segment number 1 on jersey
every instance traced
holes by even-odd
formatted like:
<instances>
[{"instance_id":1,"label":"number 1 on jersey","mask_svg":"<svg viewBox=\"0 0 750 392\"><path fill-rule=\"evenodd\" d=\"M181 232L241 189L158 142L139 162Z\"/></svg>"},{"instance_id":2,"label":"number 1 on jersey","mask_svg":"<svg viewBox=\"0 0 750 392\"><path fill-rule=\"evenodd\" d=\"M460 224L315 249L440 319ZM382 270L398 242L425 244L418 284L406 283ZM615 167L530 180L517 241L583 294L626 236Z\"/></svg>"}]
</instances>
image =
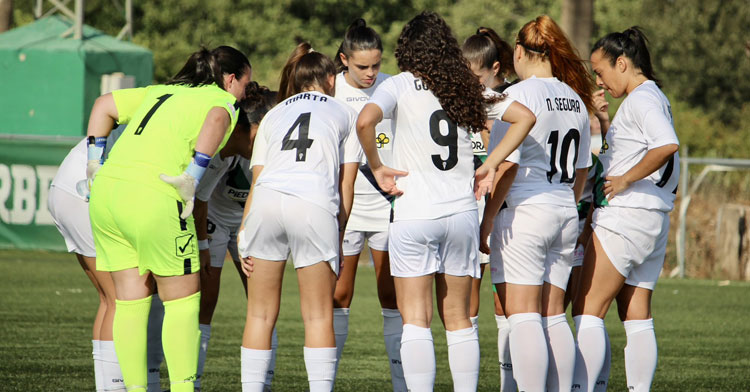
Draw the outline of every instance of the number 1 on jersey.
<instances>
[{"instance_id":1,"label":"number 1 on jersey","mask_svg":"<svg viewBox=\"0 0 750 392\"><path fill-rule=\"evenodd\" d=\"M281 151L296 149L295 157L297 162L304 162L306 159L306 152L311 146L314 140L308 138L311 113L308 112L300 114L283 138ZM291 139L293 132L299 127L298 139Z\"/></svg>"}]
</instances>

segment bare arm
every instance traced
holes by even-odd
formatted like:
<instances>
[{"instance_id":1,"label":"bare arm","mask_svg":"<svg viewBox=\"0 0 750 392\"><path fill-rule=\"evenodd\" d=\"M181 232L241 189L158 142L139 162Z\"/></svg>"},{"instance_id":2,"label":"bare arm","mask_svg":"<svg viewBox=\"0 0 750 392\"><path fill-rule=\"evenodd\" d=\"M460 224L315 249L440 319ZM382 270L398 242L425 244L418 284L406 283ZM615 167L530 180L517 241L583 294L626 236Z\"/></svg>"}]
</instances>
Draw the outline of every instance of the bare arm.
<instances>
[{"instance_id":1,"label":"bare arm","mask_svg":"<svg viewBox=\"0 0 750 392\"><path fill-rule=\"evenodd\" d=\"M400 195L404 193L396 187L395 176L407 176L407 172L392 169L382 164L375 142L375 127L383 118L383 113L379 106L369 103L361 111L357 119L357 135L367 159L369 165L378 184L382 190L392 195Z\"/></svg>"},{"instance_id":2,"label":"bare arm","mask_svg":"<svg viewBox=\"0 0 750 392\"><path fill-rule=\"evenodd\" d=\"M502 120L509 123L510 127L501 141L487 158L484 164L491 168L497 168L523 141L535 123L536 118L532 112L523 105L517 102L513 102L508 108L503 115Z\"/></svg>"},{"instance_id":3,"label":"bare arm","mask_svg":"<svg viewBox=\"0 0 750 392\"><path fill-rule=\"evenodd\" d=\"M495 216L497 215L502 206L515 178L518 168L518 164L508 161L504 161L499 167L494 186L486 203L480 228L480 251L489 255L490 250L487 240L492 230Z\"/></svg>"},{"instance_id":4,"label":"bare arm","mask_svg":"<svg viewBox=\"0 0 750 392\"><path fill-rule=\"evenodd\" d=\"M110 133L119 117L113 96L109 93L99 97L96 99L90 115L87 131L87 136L100 137L107 137Z\"/></svg>"},{"instance_id":5,"label":"bare arm","mask_svg":"<svg viewBox=\"0 0 750 392\"><path fill-rule=\"evenodd\" d=\"M226 109L219 107L213 107L208 113L202 126L196 142L195 151L203 153L212 157L216 152L230 126L231 120Z\"/></svg>"},{"instance_id":6,"label":"bare arm","mask_svg":"<svg viewBox=\"0 0 750 392\"><path fill-rule=\"evenodd\" d=\"M576 169L575 180L573 187L575 201L577 204L581 197L587 180L588 172L589 168L585 168L581 169Z\"/></svg>"},{"instance_id":7,"label":"bare arm","mask_svg":"<svg viewBox=\"0 0 750 392\"><path fill-rule=\"evenodd\" d=\"M252 166L252 181L250 191L246 200L240 227L237 233L243 232L245 226L245 222L249 213L250 209L257 178L261 173L264 167L265 166L260 165ZM249 277L251 272L253 272L254 265L252 261L251 257L243 257L240 264L243 271L245 275Z\"/></svg>"}]
</instances>

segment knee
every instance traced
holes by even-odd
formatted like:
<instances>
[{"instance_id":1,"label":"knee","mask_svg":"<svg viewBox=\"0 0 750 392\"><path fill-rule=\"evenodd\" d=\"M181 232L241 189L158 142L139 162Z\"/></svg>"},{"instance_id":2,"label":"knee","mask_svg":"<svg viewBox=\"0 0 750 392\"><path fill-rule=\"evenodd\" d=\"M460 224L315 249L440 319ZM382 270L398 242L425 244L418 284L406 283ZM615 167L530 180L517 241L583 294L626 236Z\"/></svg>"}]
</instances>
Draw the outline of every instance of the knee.
<instances>
[{"instance_id":1,"label":"knee","mask_svg":"<svg viewBox=\"0 0 750 392\"><path fill-rule=\"evenodd\" d=\"M340 288L342 289L337 288L334 294L334 300L333 298L335 308L349 308L352 302L353 296L353 291L348 288Z\"/></svg>"},{"instance_id":2,"label":"knee","mask_svg":"<svg viewBox=\"0 0 750 392\"><path fill-rule=\"evenodd\" d=\"M397 304L396 295L394 291L390 290L386 291L384 290L378 292L379 300L382 308L393 309L397 308Z\"/></svg>"}]
</instances>

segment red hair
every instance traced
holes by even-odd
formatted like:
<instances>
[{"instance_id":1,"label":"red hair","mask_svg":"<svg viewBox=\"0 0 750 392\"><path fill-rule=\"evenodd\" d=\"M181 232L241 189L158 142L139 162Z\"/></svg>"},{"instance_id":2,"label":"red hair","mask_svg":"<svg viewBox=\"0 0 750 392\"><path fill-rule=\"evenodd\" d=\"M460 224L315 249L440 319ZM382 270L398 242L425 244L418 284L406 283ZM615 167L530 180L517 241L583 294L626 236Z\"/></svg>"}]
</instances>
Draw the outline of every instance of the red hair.
<instances>
[{"instance_id":1,"label":"red hair","mask_svg":"<svg viewBox=\"0 0 750 392\"><path fill-rule=\"evenodd\" d=\"M541 15L524 25L518 33L517 44L524 48L528 57L539 56L543 58L547 58L551 65L551 69L554 76L572 88L581 98L589 112L593 112L593 98L594 84L593 79L583 60L579 56L560 27L548 15Z\"/></svg>"}]
</instances>

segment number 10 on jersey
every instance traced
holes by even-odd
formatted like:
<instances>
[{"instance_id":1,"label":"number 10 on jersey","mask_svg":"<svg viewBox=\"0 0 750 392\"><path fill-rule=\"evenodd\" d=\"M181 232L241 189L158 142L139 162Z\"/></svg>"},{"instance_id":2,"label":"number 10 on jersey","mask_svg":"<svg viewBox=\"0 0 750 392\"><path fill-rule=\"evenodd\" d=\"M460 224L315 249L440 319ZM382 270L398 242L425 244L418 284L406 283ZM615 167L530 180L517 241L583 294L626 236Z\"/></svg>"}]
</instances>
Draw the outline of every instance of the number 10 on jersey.
<instances>
[{"instance_id":1,"label":"number 10 on jersey","mask_svg":"<svg viewBox=\"0 0 750 392\"><path fill-rule=\"evenodd\" d=\"M550 158L550 168L547 172L547 179L551 184L557 173L560 173L560 183L573 183L575 179L575 166L577 162L580 142L580 132L576 129L570 128L562 139L561 144L559 141L559 130L554 130L550 132L547 144L549 147L547 154ZM573 145L573 158L569 156L571 144Z\"/></svg>"}]
</instances>

